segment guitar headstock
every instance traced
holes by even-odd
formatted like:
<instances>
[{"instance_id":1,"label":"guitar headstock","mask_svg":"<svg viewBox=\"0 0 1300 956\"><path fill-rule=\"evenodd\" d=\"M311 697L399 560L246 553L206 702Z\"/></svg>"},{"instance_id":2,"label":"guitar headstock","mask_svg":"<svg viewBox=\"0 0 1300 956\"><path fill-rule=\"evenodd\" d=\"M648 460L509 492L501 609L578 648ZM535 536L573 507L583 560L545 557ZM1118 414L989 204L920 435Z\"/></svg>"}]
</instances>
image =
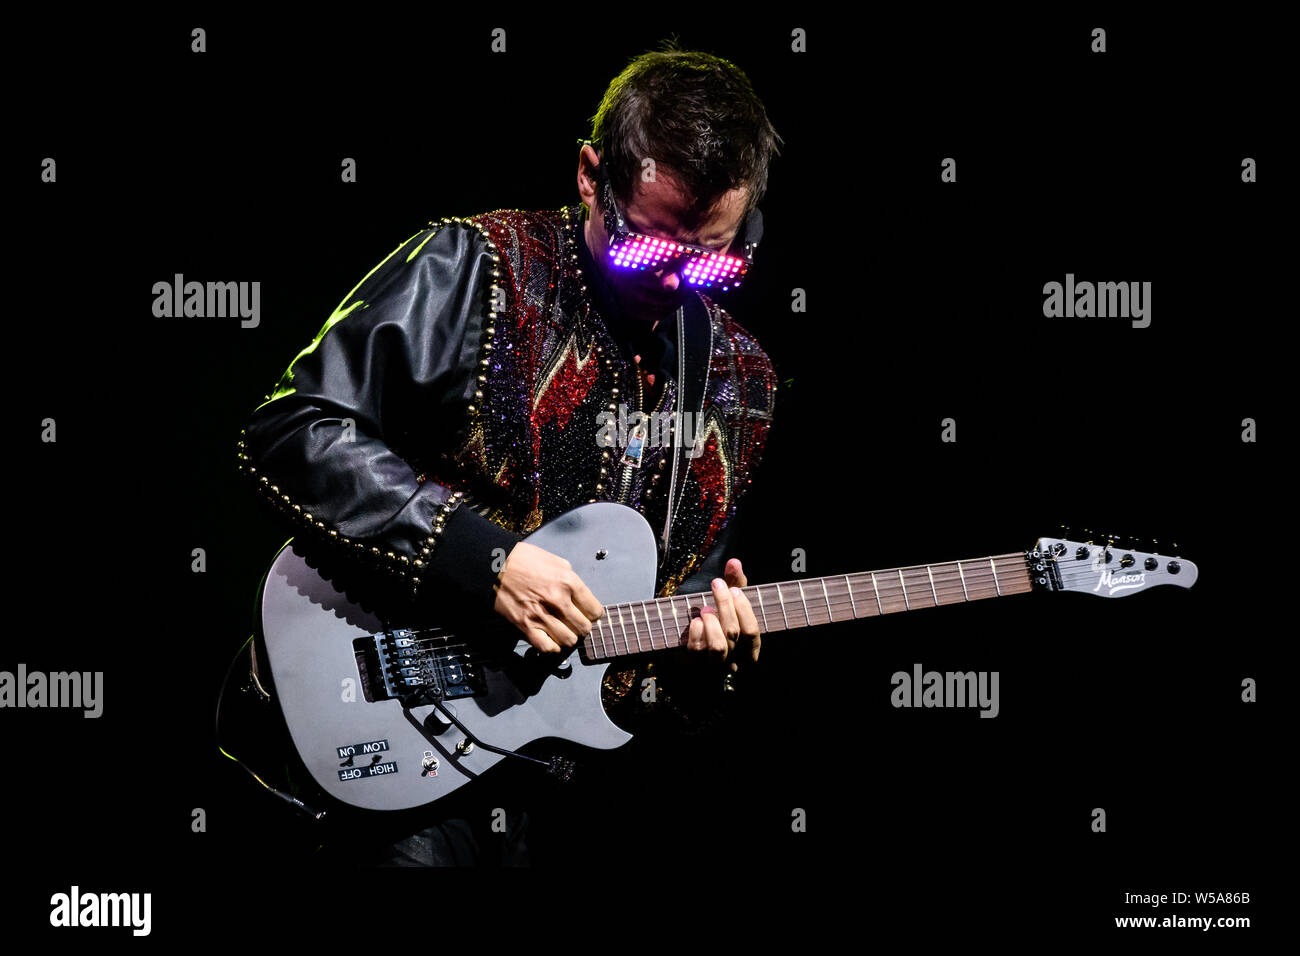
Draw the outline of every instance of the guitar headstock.
<instances>
[{"instance_id":1,"label":"guitar headstock","mask_svg":"<svg viewBox=\"0 0 1300 956\"><path fill-rule=\"evenodd\" d=\"M1126 546L1114 535L1094 535L1085 531L1083 541L1060 537L1040 538L1028 559L1034 582L1041 589L1075 591L1109 597L1121 597L1163 584L1191 587L1199 576L1197 566L1184 558L1138 547ZM1177 544L1171 548L1177 553Z\"/></svg>"}]
</instances>

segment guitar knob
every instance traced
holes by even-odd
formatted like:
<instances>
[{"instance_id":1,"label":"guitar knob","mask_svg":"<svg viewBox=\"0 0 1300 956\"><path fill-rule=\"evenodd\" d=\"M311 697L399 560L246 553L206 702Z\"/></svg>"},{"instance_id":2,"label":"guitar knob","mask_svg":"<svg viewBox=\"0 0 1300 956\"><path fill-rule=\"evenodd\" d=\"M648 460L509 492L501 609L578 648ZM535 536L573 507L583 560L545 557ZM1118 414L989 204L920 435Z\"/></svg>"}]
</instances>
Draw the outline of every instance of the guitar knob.
<instances>
[{"instance_id":1,"label":"guitar knob","mask_svg":"<svg viewBox=\"0 0 1300 956\"><path fill-rule=\"evenodd\" d=\"M1180 572L1181 568L1180 564L1176 561L1172 561L1168 563L1167 569L1170 574L1176 574Z\"/></svg>"},{"instance_id":2,"label":"guitar knob","mask_svg":"<svg viewBox=\"0 0 1300 956\"><path fill-rule=\"evenodd\" d=\"M1135 557L1130 553L1126 553L1121 557L1120 564L1121 568L1126 568L1135 564Z\"/></svg>"},{"instance_id":3,"label":"guitar knob","mask_svg":"<svg viewBox=\"0 0 1300 956\"><path fill-rule=\"evenodd\" d=\"M1150 571L1154 571L1158 566L1158 561L1153 557L1148 557L1145 559L1144 566L1145 570Z\"/></svg>"},{"instance_id":4,"label":"guitar knob","mask_svg":"<svg viewBox=\"0 0 1300 956\"><path fill-rule=\"evenodd\" d=\"M452 724L448 721L435 709L428 714L424 720L424 726L427 731L435 736L439 736L446 731L451 728Z\"/></svg>"},{"instance_id":5,"label":"guitar knob","mask_svg":"<svg viewBox=\"0 0 1300 956\"><path fill-rule=\"evenodd\" d=\"M1089 556L1089 549L1085 547L1081 546L1076 551L1075 556L1077 560L1086 560Z\"/></svg>"}]
</instances>

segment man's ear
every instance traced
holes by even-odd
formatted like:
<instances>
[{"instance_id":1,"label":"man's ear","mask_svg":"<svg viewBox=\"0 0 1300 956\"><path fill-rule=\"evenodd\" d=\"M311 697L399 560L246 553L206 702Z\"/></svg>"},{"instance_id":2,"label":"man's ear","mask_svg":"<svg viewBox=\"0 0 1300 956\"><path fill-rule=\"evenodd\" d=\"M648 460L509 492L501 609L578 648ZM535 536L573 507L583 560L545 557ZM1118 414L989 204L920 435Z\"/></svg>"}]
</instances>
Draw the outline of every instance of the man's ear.
<instances>
[{"instance_id":1,"label":"man's ear","mask_svg":"<svg viewBox=\"0 0 1300 956\"><path fill-rule=\"evenodd\" d=\"M586 180L586 184L595 196L595 200L599 203L600 183L600 176L594 171L599 165L598 156L594 162L587 151L590 147L586 144L580 152L580 171Z\"/></svg>"}]
</instances>

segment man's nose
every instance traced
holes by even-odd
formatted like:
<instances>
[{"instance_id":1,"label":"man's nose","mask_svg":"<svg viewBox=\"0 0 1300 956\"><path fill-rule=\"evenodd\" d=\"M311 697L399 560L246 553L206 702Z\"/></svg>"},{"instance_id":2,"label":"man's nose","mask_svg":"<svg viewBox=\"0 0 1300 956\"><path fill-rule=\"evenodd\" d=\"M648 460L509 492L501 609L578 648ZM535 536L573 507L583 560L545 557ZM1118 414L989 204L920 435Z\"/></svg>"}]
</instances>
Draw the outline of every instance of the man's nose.
<instances>
[{"instance_id":1,"label":"man's nose","mask_svg":"<svg viewBox=\"0 0 1300 956\"><path fill-rule=\"evenodd\" d=\"M680 278L676 270L661 270L655 274L660 278L662 288L666 291L671 292L675 292L678 288L680 284Z\"/></svg>"}]
</instances>

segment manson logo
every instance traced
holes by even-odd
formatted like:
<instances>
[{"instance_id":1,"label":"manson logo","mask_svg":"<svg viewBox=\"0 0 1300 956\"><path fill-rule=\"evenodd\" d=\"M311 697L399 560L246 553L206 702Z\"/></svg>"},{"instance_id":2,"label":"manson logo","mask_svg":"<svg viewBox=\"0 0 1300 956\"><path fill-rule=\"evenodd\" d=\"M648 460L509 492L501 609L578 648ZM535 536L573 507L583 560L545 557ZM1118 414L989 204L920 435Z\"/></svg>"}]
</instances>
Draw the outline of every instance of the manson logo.
<instances>
[{"instance_id":1,"label":"manson logo","mask_svg":"<svg viewBox=\"0 0 1300 956\"><path fill-rule=\"evenodd\" d=\"M166 318L195 317L199 318L240 317L242 328L255 328L260 322L260 282L184 282L182 274L175 274L173 283L157 282L153 285L154 300L153 313L155 317Z\"/></svg>"},{"instance_id":2,"label":"manson logo","mask_svg":"<svg viewBox=\"0 0 1300 956\"><path fill-rule=\"evenodd\" d=\"M117 893L81 894L77 885L72 885L69 893L56 893L51 898L50 924L55 927L108 927L131 926L135 936L148 936L151 929L151 893Z\"/></svg>"},{"instance_id":3,"label":"manson logo","mask_svg":"<svg viewBox=\"0 0 1300 956\"><path fill-rule=\"evenodd\" d=\"M1145 572L1133 574L1115 574L1107 569L1100 572L1099 581L1093 592L1099 591L1103 587L1109 588L1109 596L1121 590L1139 588L1145 584Z\"/></svg>"},{"instance_id":4,"label":"manson logo","mask_svg":"<svg viewBox=\"0 0 1300 956\"><path fill-rule=\"evenodd\" d=\"M916 663L910 675L904 671L895 672L891 679L894 689L891 694L891 703L895 708L916 707L980 707L980 718L993 718L999 714L999 672L923 672L921 663Z\"/></svg>"},{"instance_id":5,"label":"manson logo","mask_svg":"<svg viewBox=\"0 0 1300 956\"><path fill-rule=\"evenodd\" d=\"M1151 321L1151 282L1075 282L1074 274L1068 273L1064 285L1053 280L1043 286L1044 298L1043 313L1047 318L1131 318L1133 328L1147 328Z\"/></svg>"},{"instance_id":6,"label":"manson logo","mask_svg":"<svg viewBox=\"0 0 1300 956\"><path fill-rule=\"evenodd\" d=\"M103 672L55 672L47 674L37 671L28 672L25 664L19 662L16 673L0 670L0 707L65 708L82 708L84 718L99 718L102 713L102 694Z\"/></svg>"}]
</instances>

